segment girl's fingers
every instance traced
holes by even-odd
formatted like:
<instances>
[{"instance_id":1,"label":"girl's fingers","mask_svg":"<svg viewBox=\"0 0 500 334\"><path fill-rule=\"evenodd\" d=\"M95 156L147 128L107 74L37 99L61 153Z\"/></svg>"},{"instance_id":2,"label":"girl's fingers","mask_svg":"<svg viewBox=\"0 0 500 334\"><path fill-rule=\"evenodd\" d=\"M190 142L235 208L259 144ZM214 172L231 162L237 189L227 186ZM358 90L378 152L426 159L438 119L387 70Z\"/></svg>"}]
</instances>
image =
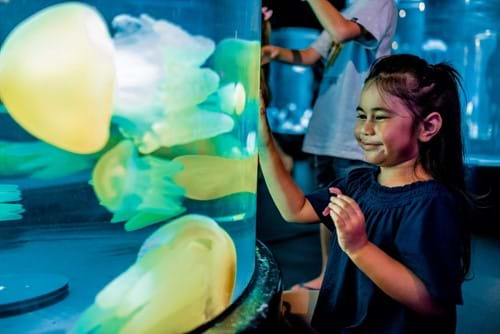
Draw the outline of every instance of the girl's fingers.
<instances>
[{"instance_id":1,"label":"girl's fingers","mask_svg":"<svg viewBox=\"0 0 500 334\"><path fill-rule=\"evenodd\" d=\"M348 207L349 207L351 214L358 217L362 216L362 212L360 207L359 206L356 201L349 197L344 195L340 195L342 196L338 196L338 198L339 200L344 202L347 208Z\"/></svg>"},{"instance_id":2,"label":"girl's fingers","mask_svg":"<svg viewBox=\"0 0 500 334\"><path fill-rule=\"evenodd\" d=\"M349 220L349 216L347 212L338 206L333 203L330 203L328 207L330 208L330 214L334 219L334 223L339 224L337 225L343 226L345 225L347 220Z\"/></svg>"},{"instance_id":3,"label":"girl's fingers","mask_svg":"<svg viewBox=\"0 0 500 334\"><path fill-rule=\"evenodd\" d=\"M330 187L329 190L330 193L333 194L338 195L342 195L342 191L338 188L334 187Z\"/></svg>"},{"instance_id":4,"label":"girl's fingers","mask_svg":"<svg viewBox=\"0 0 500 334\"><path fill-rule=\"evenodd\" d=\"M332 219L336 229L337 230L341 229L343 227L343 223L341 222L341 218L332 210L330 210L330 216Z\"/></svg>"},{"instance_id":5,"label":"girl's fingers","mask_svg":"<svg viewBox=\"0 0 500 334\"><path fill-rule=\"evenodd\" d=\"M328 206L323 210L322 215L326 217L327 216L330 214L330 209Z\"/></svg>"},{"instance_id":6,"label":"girl's fingers","mask_svg":"<svg viewBox=\"0 0 500 334\"><path fill-rule=\"evenodd\" d=\"M348 213L349 216L357 216L356 209L352 204L355 201L346 201L347 197L343 195L338 195L338 196L330 198L330 203L332 203Z\"/></svg>"}]
</instances>

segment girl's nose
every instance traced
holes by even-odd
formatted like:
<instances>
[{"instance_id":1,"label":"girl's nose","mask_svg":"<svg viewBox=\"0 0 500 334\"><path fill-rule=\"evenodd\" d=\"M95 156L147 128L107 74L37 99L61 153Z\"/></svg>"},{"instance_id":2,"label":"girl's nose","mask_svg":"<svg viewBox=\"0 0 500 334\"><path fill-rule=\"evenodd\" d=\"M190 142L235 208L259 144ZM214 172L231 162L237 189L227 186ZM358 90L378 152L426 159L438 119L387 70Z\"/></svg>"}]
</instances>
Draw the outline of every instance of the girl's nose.
<instances>
[{"instance_id":1,"label":"girl's nose","mask_svg":"<svg viewBox=\"0 0 500 334\"><path fill-rule=\"evenodd\" d=\"M366 135L373 135L374 133L374 125L372 121L370 120L365 120L362 125L361 130L362 133Z\"/></svg>"}]
</instances>

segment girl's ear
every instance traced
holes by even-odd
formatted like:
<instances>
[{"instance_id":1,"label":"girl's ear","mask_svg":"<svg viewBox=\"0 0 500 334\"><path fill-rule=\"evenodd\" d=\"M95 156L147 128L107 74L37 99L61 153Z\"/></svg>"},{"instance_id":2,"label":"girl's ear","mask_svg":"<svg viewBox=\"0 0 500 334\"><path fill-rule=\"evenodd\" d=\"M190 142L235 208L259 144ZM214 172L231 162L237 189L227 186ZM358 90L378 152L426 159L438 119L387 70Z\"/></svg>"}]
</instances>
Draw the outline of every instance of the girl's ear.
<instances>
[{"instance_id":1,"label":"girl's ear","mask_svg":"<svg viewBox=\"0 0 500 334\"><path fill-rule=\"evenodd\" d=\"M441 128L442 124L442 119L441 115L437 112L433 112L428 115L425 118L421 123L419 129L419 133L418 138L420 142L428 142L438 133Z\"/></svg>"}]
</instances>

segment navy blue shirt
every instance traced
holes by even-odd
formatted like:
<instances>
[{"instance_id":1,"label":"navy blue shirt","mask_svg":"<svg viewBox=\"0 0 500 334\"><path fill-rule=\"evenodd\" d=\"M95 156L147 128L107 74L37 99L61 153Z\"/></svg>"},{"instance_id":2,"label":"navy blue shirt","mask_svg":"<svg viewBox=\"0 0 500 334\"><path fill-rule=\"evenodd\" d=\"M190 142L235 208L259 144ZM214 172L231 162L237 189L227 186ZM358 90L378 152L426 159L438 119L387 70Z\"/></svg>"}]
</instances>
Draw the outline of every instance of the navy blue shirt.
<instances>
[{"instance_id":1,"label":"navy blue shirt","mask_svg":"<svg viewBox=\"0 0 500 334\"><path fill-rule=\"evenodd\" d=\"M463 220L458 199L438 181L421 181L399 187L384 187L377 182L378 169L361 168L353 171L346 177L333 182L327 187L306 196L324 224L334 232L330 246L328 263L312 321L312 326L322 333L454 333L456 324L456 304L462 304L461 285L462 281L461 268L461 247ZM360 271L342 250L338 244L333 223L330 216L325 217L321 214L329 202L330 194L327 189L333 186L341 189L342 193L354 199L360 207L364 215L368 239L392 257L403 264L422 280L430 294L446 310L444 315L433 317L419 315L387 295L374 284L364 273Z\"/></svg>"}]
</instances>

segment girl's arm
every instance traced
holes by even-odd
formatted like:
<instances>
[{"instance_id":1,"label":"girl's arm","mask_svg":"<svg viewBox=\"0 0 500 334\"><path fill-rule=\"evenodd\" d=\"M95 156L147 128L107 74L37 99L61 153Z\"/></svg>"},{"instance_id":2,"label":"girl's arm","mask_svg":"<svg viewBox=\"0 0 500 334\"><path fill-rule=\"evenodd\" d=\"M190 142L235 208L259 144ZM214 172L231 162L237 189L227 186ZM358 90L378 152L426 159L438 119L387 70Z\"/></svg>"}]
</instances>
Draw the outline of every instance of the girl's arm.
<instances>
[{"instance_id":1,"label":"girl's arm","mask_svg":"<svg viewBox=\"0 0 500 334\"><path fill-rule=\"evenodd\" d=\"M327 30L335 44L341 43L358 38L364 33L358 24L351 20L346 19L333 5L326 0L307 0L319 21L325 30Z\"/></svg>"},{"instance_id":2,"label":"girl's arm","mask_svg":"<svg viewBox=\"0 0 500 334\"><path fill-rule=\"evenodd\" d=\"M437 315L442 313L443 309L433 300L424 284L414 273L401 263L396 260L368 240L366 235L364 215L355 201L349 197L342 194L338 188L330 189L336 196L331 197L329 208L336 230L339 244L342 249L359 269L365 274L383 291L392 298L420 314L429 315Z\"/></svg>"},{"instance_id":3,"label":"girl's arm","mask_svg":"<svg viewBox=\"0 0 500 334\"><path fill-rule=\"evenodd\" d=\"M274 202L284 219L289 222L305 223L312 222L317 222L319 218L302 191L294 181L291 175L285 168L269 128L265 111L265 106L261 98L259 117L259 137L258 141L259 147L259 163L267 185Z\"/></svg>"},{"instance_id":4,"label":"girl's arm","mask_svg":"<svg viewBox=\"0 0 500 334\"><path fill-rule=\"evenodd\" d=\"M263 65L275 60L290 64L305 65L311 65L317 62L321 57L320 53L311 47L306 49L298 50L294 50L281 47L273 45L264 45L261 50L261 62Z\"/></svg>"},{"instance_id":5,"label":"girl's arm","mask_svg":"<svg viewBox=\"0 0 500 334\"><path fill-rule=\"evenodd\" d=\"M392 298L412 309L416 312L425 315L438 315L444 312L442 307L432 299L426 287L420 279L410 270L405 266L390 256L371 242L367 242L363 247L352 252L345 252L360 270L364 272L379 288Z\"/></svg>"}]
</instances>

